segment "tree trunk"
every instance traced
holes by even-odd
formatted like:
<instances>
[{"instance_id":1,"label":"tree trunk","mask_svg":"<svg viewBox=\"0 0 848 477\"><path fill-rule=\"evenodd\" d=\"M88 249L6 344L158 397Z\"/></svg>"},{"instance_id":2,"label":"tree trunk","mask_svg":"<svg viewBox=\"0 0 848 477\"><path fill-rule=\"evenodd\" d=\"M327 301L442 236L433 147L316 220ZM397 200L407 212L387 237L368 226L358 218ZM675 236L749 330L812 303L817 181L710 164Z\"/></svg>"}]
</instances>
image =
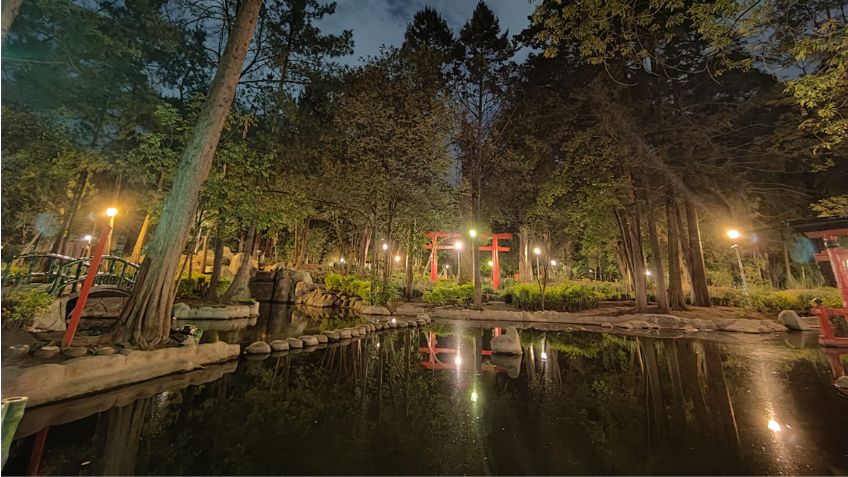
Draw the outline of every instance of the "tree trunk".
<instances>
[{"instance_id":1,"label":"tree trunk","mask_svg":"<svg viewBox=\"0 0 848 477\"><path fill-rule=\"evenodd\" d=\"M666 215L667 221L668 243L669 278L668 293L669 308L672 310L685 310L686 308L682 285L682 280L680 263L679 242L679 238L676 209L676 204L673 193L669 191L666 196Z\"/></svg>"},{"instance_id":2,"label":"tree trunk","mask_svg":"<svg viewBox=\"0 0 848 477\"><path fill-rule=\"evenodd\" d=\"M783 255L783 259L785 271L785 279L784 284L785 288L792 288L796 285L796 281L792 273L788 247L785 237L782 241Z\"/></svg>"},{"instance_id":3,"label":"tree trunk","mask_svg":"<svg viewBox=\"0 0 848 477\"><path fill-rule=\"evenodd\" d=\"M242 261L236 274L232 282L223 297L224 301L242 300L246 300L250 298L249 284L251 267L252 251L254 247L255 227L251 225L248 229L244 243L244 249L242 255Z\"/></svg>"},{"instance_id":4,"label":"tree trunk","mask_svg":"<svg viewBox=\"0 0 848 477\"><path fill-rule=\"evenodd\" d=\"M76 213L80 205L88 183L89 174L87 170L80 173L72 201L71 206L65 211L61 228L59 232L56 236L51 246L51 253L59 253L63 254L66 242Z\"/></svg>"},{"instance_id":5,"label":"tree trunk","mask_svg":"<svg viewBox=\"0 0 848 477\"><path fill-rule=\"evenodd\" d=\"M412 297L413 277L413 273L411 259L412 252L414 245L414 233L415 225L409 227L406 258L405 262L406 284L406 300L407 302L411 301Z\"/></svg>"},{"instance_id":6,"label":"tree trunk","mask_svg":"<svg viewBox=\"0 0 848 477\"><path fill-rule=\"evenodd\" d=\"M201 262L201 267L200 274L202 275L206 273L208 262L208 244L210 236L209 230L204 237L203 242Z\"/></svg>"},{"instance_id":7,"label":"tree trunk","mask_svg":"<svg viewBox=\"0 0 848 477\"><path fill-rule=\"evenodd\" d=\"M160 222L151 241L134 289L122 311L116 333L117 340L146 348L153 347L168 339L171 323L171 313L176 291L174 277L185 238L191 226L202 186L207 178L223 127L233 101L243 64L256 24L262 0L244 0L238 14L205 102L177 170L173 185L165 201Z\"/></svg>"},{"instance_id":8,"label":"tree trunk","mask_svg":"<svg viewBox=\"0 0 848 477\"><path fill-rule=\"evenodd\" d=\"M704 264L704 260L697 213L694 203L690 200L686 200L686 209L687 223L689 235L689 244L691 251L691 256L692 260L690 265L692 272L691 276L693 292L693 301L694 305L704 307L709 307L710 303L706 280Z\"/></svg>"},{"instance_id":9,"label":"tree trunk","mask_svg":"<svg viewBox=\"0 0 848 477\"><path fill-rule=\"evenodd\" d=\"M141 260L142 252L145 238L147 234L149 228L150 220L150 214L147 212L144 218L136 240L133 247L130 260L137 263Z\"/></svg>"},{"instance_id":10,"label":"tree trunk","mask_svg":"<svg viewBox=\"0 0 848 477\"><path fill-rule=\"evenodd\" d=\"M521 226L519 233L519 274L522 282L527 282L533 280L533 276L532 267L529 260L529 229L525 226Z\"/></svg>"},{"instance_id":11,"label":"tree trunk","mask_svg":"<svg viewBox=\"0 0 848 477\"><path fill-rule=\"evenodd\" d=\"M655 280L657 285L656 290L657 305L660 313L667 313L669 310L669 300L665 286L665 279L659 240L657 232L656 222L654 210L654 204L649 199L647 202L648 207L647 214L648 226L649 244L651 251Z\"/></svg>"},{"instance_id":12,"label":"tree trunk","mask_svg":"<svg viewBox=\"0 0 848 477\"><path fill-rule=\"evenodd\" d=\"M222 271L223 261L224 241L221 234L221 228L219 224L216 234L214 256L212 273L210 277L209 286L203 300L210 301L214 301L217 297L217 289L219 285Z\"/></svg>"},{"instance_id":13,"label":"tree trunk","mask_svg":"<svg viewBox=\"0 0 848 477\"><path fill-rule=\"evenodd\" d=\"M22 0L4 0L2 7L2 38L0 38L0 42L5 45L5 39L13 24L22 4Z\"/></svg>"}]
</instances>

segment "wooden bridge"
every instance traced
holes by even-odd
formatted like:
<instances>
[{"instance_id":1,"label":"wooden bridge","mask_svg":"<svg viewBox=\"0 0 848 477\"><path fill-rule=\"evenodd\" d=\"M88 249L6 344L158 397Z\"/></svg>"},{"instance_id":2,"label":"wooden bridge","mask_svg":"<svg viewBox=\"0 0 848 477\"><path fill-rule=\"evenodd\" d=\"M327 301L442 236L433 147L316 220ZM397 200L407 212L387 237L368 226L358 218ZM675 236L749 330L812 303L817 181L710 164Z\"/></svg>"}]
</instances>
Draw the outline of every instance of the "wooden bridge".
<instances>
[{"instance_id":1,"label":"wooden bridge","mask_svg":"<svg viewBox=\"0 0 848 477\"><path fill-rule=\"evenodd\" d=\"M44 288L49 294L59 297L76 294L89 272L91 257L77 258L51 253L32 253L17 256L3 263L2 276L2 286L10 287ZM103 256L97 271L94 283L95 287L113 290L119 295L126 295L134 287L139 265L119 256Z\"/></svg>"}]
</instances>

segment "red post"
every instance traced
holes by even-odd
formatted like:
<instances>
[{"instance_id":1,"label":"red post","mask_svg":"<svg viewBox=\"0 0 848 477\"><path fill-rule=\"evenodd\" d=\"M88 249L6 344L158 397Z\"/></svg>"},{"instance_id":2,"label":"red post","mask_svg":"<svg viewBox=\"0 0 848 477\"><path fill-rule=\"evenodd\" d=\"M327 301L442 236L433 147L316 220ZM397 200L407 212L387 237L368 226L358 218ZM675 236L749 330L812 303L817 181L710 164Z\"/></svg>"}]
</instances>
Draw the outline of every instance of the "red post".
<instances>
[{"instance_id":1,"label":"red post","mask_svg":"<svg viewBox=\"0 0 848 477\"><path fill-rule=\"evenodd\" d=\"M824 239L827 256L830 262L837 284L842 296L843 306L848 312L848 250L838 246L838 236L826 236Z\"/></svg>"},{"instance_id":2,"label":"red post","mask_svg":"<svg viewBox=\"0 0 848 477\"><path fill-rule=\"evenodd\" d=\"M107 225L103 230L99 239L89 266L87 274L74 309L72 313L70 322L62 341L62 347L67 348L72 342L81 317L81 314L87 301L88 296L96 278L104 250L108 241L109 235L112 229Z\"/></svg>"},{"instance_id":3,"label":"red post","mask_svg":"<svg viewBox=\"0 0 848 477\"><path fill-rule=\"evenodd\" d=\"M432 241L431 271L431 282L435 283L437 281L438 273L437 259L438 255L438 237L434 234Z\"/></svg>"},{"instance_id":4,"label":"red post","mask_svg":"<svg viewBox=\"0 0 848 477\"><path fill-rule=\"evenodd\" d=\"M499 290L499 279L500 275L499 266L498 245L499 246L497 237L492 237L492 259L493 263L492 270L492 283L495 290Z\"/></svg>"},{"instance_id":5,"label":"red post","mask_svg":"<svg viewBox=\"0 0 848 477\"><path fill-rule=\"evenodd\" d=\"M43 454L49 427L45 427L36 434L28 466L26 475L31 476L37 476Z\"/></svg>"}]
</instances>

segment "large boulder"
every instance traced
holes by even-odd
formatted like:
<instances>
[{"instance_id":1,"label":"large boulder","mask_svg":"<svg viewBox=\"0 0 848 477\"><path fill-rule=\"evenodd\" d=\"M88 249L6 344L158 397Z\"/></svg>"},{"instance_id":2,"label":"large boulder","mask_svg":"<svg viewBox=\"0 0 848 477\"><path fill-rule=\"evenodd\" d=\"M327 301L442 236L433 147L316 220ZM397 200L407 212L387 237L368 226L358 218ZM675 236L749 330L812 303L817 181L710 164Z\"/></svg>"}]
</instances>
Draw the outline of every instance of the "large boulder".
<instances>
[{"instance_id":1,"label":"large boulder","mask_svg":"<svg viewBox=\"0 0 848 477\"><path fill-rule=\"evenodd\" d=\"M269 354L272 350L271 346L267 343L263 341L256 341L245 348L244 353L247 354Z\"/></svg>"},{"instance_id":2,"label":"large boulder","mask_svg":"<svg viewBox=\"0 0 848 477\"><path fill-rule=\"evenodd\" d=\"M492 352L496 354L517 355L521 355L522 351L519 334L515 327L510 327L505 329L505 333L500 336L492 338L491 343Z\"/></svg>"},{"instance_id":3,"label":"large boulder","mask_svg":"<svg viewBox=\"0 0 848 477\"><path fill-rule=\"evenodd\" d=\"M387 316L391 314L386 307L377 305L370 305L362 308L358 310L360 314L369 315Z\"/></svg>"},{"instance_id":4,"label":"large boulder","mask_svg":"<svg viewBox=\"0 0 848 477\"><path fill-rule=\"evenodd\" d=\"M778 321L791 330L798 331L808 331L815 329L810 324L797 315L796 311L788 310L782 310L778 316Z\"/></svg>"}]
</instances>

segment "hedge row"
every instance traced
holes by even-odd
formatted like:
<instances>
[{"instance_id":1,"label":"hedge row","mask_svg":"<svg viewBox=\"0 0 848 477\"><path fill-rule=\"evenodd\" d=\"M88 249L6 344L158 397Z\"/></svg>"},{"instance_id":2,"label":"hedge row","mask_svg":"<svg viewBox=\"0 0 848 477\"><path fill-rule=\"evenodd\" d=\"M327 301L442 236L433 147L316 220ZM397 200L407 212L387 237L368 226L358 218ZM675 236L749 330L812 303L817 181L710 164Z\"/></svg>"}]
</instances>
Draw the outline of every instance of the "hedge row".
<instances>
[{"instance_id":1,"label":"hedge row","mask_svg":"<svg viewBox=\"0 0 848 477\"><path fill-rule=\"evenodd\" d=\"M557 283L546 286L544 310L565 311L571 312L589 309L598 307L599 300L604 299L604 295L591 287L583 284ZM543 309L539 284L524 283L514 285L504 290L501 295L505 302L512 304L516 308L535 311Z\"/></svg>"},{"instance_id":2,"label":"hedge row","mask_svg":"<svg viewBox=\"0 0 848 477\"><path fill-rule=\"evenodd\" d=\"M837 288L818 288L813 289L764 290L760 289L750 290L750 304L753 309L765 313L778 313L783 310L805 310L811 308L814 304L814 300L819 299L828 307L842 307L841 296ZM739 288L710 287L710 297L712 305L741 307L745 307L745 297Z\"/></svg>"}]
</instances>

